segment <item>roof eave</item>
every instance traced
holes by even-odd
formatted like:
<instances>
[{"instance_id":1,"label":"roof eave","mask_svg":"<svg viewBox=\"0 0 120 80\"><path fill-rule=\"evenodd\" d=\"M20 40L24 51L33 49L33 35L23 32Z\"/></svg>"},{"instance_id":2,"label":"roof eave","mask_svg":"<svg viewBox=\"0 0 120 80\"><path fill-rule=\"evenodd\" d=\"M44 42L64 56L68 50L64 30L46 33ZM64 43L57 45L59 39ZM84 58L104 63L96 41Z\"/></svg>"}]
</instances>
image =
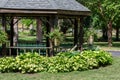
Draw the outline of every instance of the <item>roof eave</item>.
<instances>
[{"instance_id":1,"label":"roof eave","mask_svg":"<svg viewBox=\"0 0 120 80\"><path fill-rule=\"evenodd\" d=\"M49 10L51 9L48 10L44 9L8 9L2 8L4 9L0 9L0 14L4 14L2 13L9 14L24 14L22 15L27 14L36 14L43 15L41 14L47 15L51 14L55 15L59 14L57 15L75 15L73 16L77 15L76 16L82 15L89 16L91 15L91 12L89 11L81 11L67 10L62 10L56 9L58 10L53 9Z\"/></svg>"}]
</instances>

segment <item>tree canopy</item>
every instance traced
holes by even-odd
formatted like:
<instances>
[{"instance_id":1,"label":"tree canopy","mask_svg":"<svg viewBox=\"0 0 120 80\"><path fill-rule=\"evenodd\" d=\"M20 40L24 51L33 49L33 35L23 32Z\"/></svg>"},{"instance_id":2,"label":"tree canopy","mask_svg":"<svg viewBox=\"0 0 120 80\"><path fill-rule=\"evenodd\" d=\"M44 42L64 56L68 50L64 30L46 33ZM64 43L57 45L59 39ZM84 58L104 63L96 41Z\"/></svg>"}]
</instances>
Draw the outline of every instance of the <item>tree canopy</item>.
<instances>
[{"instance_id":1,"label":"tree canopy","mask_svg":"<svg viewBox=\"0 0 120 80\"><path fill-rule=\"evenodd\" d=\"M118 22L119 24L120 9L120 1L118 0L78 0L79 2L86 6L92 11L92 15L91 16L92 22L91 22L93 27L98 27L99 25L99 28L103 26L107 28L107 33L109 46L112 46L112 25L116 24L114 25L119 25Z\"/></svg>"}]
</instances>

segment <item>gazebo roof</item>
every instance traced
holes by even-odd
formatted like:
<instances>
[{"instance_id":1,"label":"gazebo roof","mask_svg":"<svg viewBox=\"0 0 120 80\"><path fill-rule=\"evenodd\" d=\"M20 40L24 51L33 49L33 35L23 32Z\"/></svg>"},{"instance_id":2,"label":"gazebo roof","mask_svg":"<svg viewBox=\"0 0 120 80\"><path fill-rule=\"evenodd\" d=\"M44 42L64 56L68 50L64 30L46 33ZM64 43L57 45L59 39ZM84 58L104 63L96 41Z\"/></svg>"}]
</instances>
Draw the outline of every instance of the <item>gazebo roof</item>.
<instances>
[{"instance_id":1,"label":"gazebo roof","mask_svg":"<svg viewBox=\"0 0 120 80\"><path fill-rule=\"evenodd\" d=\"M88 15L90 14L90 10L82 5L82 4L79 3L75 0L0 0L0 13L24 13L28 14L29 13L34 14L32 13L41 14L58 14L73 15Z\"/></svg>"}]
</instances>

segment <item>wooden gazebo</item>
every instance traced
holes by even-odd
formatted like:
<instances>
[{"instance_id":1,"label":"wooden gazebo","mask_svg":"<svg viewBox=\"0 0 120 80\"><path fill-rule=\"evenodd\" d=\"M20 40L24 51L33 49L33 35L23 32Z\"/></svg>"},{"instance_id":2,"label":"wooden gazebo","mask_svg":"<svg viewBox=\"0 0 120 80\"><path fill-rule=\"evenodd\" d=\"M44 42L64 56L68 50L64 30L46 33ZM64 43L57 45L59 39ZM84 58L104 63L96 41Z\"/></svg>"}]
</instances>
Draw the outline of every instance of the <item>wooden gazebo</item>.
<instances>
[{"instance_id":1,"label":"wooden gazebo","mask_svg":"<svg viewBox=\"0 0 120 80\"><path fill-rule=\"evenodd\" d=\"M10 25L10 48L16 48L17 38L17 34L18 34L16 30L17 30L15 24L17 22L16 18L29 17L34 17L36 18L45 17L48 21L46 25L47 29L47 33L48 33L54 30L54 23L55 19L64 18L70 18L75 19L74 28L74 44L80 43L79 44L78 46L80 50L82 49L83 37L83 25L82 27L84 17L89 16L90 14L90 10L79 3L77 1L73 0L0 0L0 13L2 24L2 28L6 33L6 24L8 21ZM51 43L50 42L48 37L46 40L46 47L51 47ZM52 50L54 49L50 48L50 50L48 50L48 56L49 56L53 55ZM41 26L41 24L38 25L38 31ZM4 43L2 47L5 48L5 44ZM80 22L80 26L79 24ZM9 21L8 20L9 18Z\"/></svg>"}]
</instances>

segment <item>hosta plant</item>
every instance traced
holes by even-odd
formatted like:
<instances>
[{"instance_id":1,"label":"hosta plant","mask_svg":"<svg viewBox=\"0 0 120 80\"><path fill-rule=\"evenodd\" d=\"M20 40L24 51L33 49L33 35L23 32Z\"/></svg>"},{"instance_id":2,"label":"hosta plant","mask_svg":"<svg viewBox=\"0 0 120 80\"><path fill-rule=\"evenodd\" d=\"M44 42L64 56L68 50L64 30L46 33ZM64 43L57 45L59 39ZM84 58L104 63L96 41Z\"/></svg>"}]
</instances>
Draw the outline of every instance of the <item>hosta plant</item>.
<instances>
[{"instance_id":1,"label":"hosta plant","mask_svg":"<svg viewBox=\"0 0 120 80\"><path fill-rule=\"evenodd\" d=\"M45 57L41 56L37 53L33 53L27 52L29 53L20 54L19 56L15 57L8 57L0 58L0 72L15 72L28 73L45 72L57 73L58 72L63 72L80 71L87 70L101 67L102 66L106 66L112 64L113 59L111 55L107 52L103 51L94 51L88 50L90 51L85 51L79 52L75 51L71 52L61 52L56 55L57 56L51 57Z\"/></svg>"}]
</instances>

